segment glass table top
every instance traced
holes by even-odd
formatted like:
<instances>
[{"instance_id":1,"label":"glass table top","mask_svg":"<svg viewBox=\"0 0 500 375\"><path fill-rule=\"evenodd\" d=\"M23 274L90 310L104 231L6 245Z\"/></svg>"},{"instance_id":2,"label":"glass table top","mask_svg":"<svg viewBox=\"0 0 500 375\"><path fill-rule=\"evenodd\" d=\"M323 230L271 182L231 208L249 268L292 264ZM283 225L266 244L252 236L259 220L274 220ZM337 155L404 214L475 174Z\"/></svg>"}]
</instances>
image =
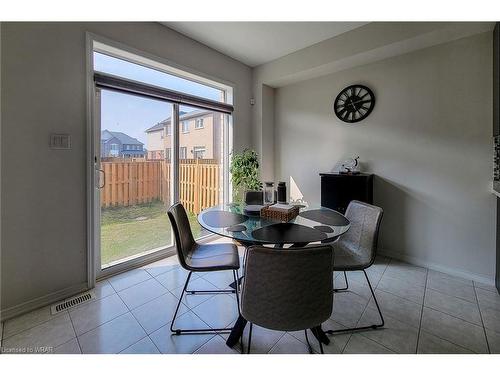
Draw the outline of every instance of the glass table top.
<instances>
[{"instance_id":1,"label":"glass table top","mask_svg":"<svg viewBox=\"0 0 500 375\"><path fill-rule=\"evenodd\" d=\"M240 241L257 244L305 244L318 241L325 242L331 242L350 228L350 222L346 217L338 212L325 207L315 206L301 208L298 216L289 222L284 223L277 220L260 217L258 213L253 215L248 213L244 204L228 204L211 207L204 210L198 215L198 221L203 228L213 233Z\"/></svg>"}]
</instances>

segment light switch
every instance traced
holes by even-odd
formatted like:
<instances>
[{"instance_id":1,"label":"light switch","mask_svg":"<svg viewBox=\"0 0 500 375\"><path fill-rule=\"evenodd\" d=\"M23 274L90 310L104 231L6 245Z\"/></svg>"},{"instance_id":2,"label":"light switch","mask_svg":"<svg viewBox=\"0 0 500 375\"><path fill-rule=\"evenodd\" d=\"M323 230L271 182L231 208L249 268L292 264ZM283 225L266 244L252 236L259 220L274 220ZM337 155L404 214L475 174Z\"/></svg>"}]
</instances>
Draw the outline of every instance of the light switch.
<instances>
[{"instance_id":1,"label":"light switch","mask_svg":"<svg viewBox=\"0 0 500 375\"><path fill-rule=\"evenodd\" d=\"M71 149L71 136L68 134L51 134L50 136L49 147L50 149L63 150L67 150Z\"/></svg>"}]
</instances>

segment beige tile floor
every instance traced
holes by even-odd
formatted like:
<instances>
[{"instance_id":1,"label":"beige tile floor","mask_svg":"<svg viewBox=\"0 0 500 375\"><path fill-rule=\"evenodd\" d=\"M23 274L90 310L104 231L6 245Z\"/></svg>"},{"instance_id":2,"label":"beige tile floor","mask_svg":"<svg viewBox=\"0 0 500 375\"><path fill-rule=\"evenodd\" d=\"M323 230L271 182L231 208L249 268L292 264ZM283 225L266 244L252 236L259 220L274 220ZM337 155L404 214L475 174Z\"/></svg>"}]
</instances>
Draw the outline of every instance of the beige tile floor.
<instances>
[{"instance_id":1,"label":"beige tile floor","mask_svg":"<svg viewBox=\"0 0 500 375\"><path fill-rule=\"evenodd\" d=\"M179 267L175 256L99 282L94 290L98 299L52 316L48 306L5 322L0 331L4 353L19 348L57 353L200 353L235 354L240 352L240 344L231 349L224 344L228 334L207 334L172 336L169 330L170 322L187 273ZM385 318L385 325L382 329L330 336L331 342L324 351L331 354L380 353L500 353L500 297L492 287L379 256L368 272ZM349 292L335 293L333 314L323 326L326 330L378 322L377 312L362 272L350 272L349 277ZM234 295L191 295L184 298L177 321L179 328L231 326L237 317L236 301ZM308 353L304 332L277 332L254 326L252 353ZM231 272L193 274L191 285L193 289L224 288L233 280ZM336 274L335 285L342 288L344 282L342 274ZM317 343L311 339L314 351L319 351ZM248 329L242 341L246 348Z\"/></svg>"}]
</instances>

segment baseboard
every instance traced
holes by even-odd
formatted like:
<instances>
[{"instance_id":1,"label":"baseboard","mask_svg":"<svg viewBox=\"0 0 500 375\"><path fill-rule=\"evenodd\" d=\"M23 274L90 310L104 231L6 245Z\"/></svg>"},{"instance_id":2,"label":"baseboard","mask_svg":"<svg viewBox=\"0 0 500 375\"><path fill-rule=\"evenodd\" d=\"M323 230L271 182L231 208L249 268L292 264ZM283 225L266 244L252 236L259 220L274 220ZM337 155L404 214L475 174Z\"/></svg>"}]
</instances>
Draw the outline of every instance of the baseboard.
<instances>
[{"instance_id":1,"label":"baseboard","mask_svg":"<svg viewBox=\"0 0 500 375\"><path fill-rule=\"evenodd\" d=\"M74 295L80 293L89 289L87 282L79 284L42 296L12 307L4 309L0 311L0 323L6 320L29 312L34 310L51 304Z\"/></svg>"},{"instance_id":2,"label":"baseboard","mask_svg":"<svg viewBox=\"0 0 500 375\"><path fill-rule=\"evenodd\" d=\"M495 286L495 282L494 277L490 277L483 275L469 272L469 271L453 268L452 268L438 264L420 259L416 257L405 254L379 249L378 254L399 260L418 266L427 268L436 271L445 273L454 276L474 281L493 286Z\"/></svg>"}]
</instances>

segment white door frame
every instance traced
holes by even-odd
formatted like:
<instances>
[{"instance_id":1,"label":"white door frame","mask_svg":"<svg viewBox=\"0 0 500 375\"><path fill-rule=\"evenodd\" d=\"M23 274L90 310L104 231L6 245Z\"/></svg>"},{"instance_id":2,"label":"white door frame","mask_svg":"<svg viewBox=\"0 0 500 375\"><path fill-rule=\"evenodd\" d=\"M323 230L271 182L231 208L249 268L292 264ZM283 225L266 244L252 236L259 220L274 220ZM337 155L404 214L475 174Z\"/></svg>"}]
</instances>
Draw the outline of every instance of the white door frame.
<instances>
[{"instance_id":1,"label":"white door frame","mask_svg":"<svg viewBox=\"0 0 500 375\"><path fill-rule=\"evenodd\" d=\"M138 267L175 254L175 246L171 245L157 251L105 269L101 271L100 246L100 198L98 186L99 182L99 174L95 167L100 168L100 124L98 120L100 108L96 104L96 89L93 76L94 72L93 61L94 42L100 43L142 57L152 60L172 68L171 74L175 75L177 70L196 77L195 81L210 85L209 81L219 83L225 90L227 103L232 103L234 95L234 84L230 82L209 76L166 60L135 49L118 42L87 32L86 37L86 70L87 112L87 188L87 283L89 288L94 288L96 280L134 268ZM232 128L232 116L228 116L229 121L224 121L225 131L224 147L227 151L223 159L224 178L223 182L224 190L224 202L228 202L232 196L227 189L230 187L229 170L230 155L232 150L233 137ZM176 179L172 178L172 190L174 202L178 200L178 186L174 183ZM199 240L203 242L211 240L210 236ZM178 123L178 105L177 112L173 111L177 116ZM174 156L176 152L173 146ZM178 161L178 149L176 157Z\"/></svg>"}]
</instances>

